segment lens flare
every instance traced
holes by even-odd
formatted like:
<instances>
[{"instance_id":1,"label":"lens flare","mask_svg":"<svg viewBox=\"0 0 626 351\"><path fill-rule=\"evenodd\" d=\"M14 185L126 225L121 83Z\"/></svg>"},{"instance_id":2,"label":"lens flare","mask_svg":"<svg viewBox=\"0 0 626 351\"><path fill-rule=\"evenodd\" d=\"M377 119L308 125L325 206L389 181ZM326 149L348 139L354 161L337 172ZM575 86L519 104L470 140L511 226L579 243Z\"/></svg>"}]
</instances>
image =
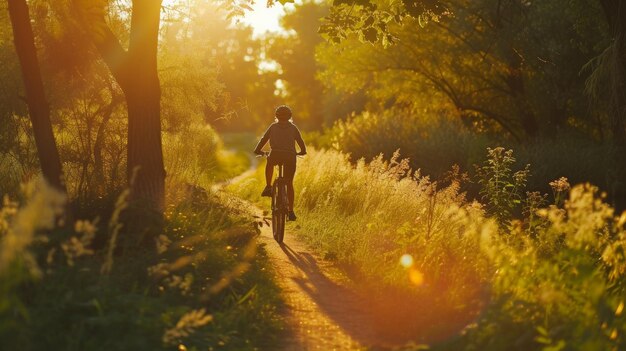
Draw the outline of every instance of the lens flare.
<instances>
[{"instance_id":1,"label":"lens flare","mask_svg":"<svg viewBox=\"0 0 626 351\"><path fill-rule=\"evenodd\" d=\"M409 279L413 284L417 286L421 286L424 282L424 275L419 271L417 269L411 268L409 272Z\"/></svg>"},{"instance_id":2,"label":"lens flare","mask_svg":"<svg viewBox=\"0 0 626 351\"><path fill-rule=\"evenodd\" d=\"M404 267L404 268L408 268L412 266L414 261L412 256L409 254L405 254L400 257L400 265Z\"/></svg>"}]
</instances>

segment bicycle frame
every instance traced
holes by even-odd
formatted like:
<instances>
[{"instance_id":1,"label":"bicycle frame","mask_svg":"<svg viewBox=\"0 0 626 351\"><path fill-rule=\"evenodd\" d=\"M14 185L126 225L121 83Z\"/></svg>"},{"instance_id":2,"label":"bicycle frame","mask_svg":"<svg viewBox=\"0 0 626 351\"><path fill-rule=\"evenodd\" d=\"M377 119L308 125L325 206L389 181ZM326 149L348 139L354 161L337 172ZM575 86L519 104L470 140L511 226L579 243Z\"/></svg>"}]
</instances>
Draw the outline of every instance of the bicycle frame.
<instances>
[{"instance_id":1,"label":"bicycle frame","mask_svg":"<svg viewBox=\"0 0 626 351\"><path fill-rule=\"evenodd\" d=\"M279 243L283 242L285 226L289 210L289 205L287 191L287 184L284 175L284 166L281 162L275 165L278 169L277 176L271 184L272 192L271 202L272 218L272 230L274 239ZM269 157L269 153L264 152L259 156ZM296 154L297 157L302 155Z\"/></svg>"}]
</instances>

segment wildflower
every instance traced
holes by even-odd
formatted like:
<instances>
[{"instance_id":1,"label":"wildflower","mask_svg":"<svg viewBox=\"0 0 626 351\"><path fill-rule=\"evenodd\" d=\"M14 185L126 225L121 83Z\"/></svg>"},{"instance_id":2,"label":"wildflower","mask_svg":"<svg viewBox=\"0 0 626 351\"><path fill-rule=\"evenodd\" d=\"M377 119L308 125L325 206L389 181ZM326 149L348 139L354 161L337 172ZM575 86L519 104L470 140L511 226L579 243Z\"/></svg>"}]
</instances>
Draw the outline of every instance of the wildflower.
<instances>
[{"instance_id":1,"label":"wildflower","mask_svg":"<svg viewBox=\"0 0 626 351\"><path fill-rule=\"evenodd\" d=\"M159 263L155 265L147 268L148 274L149 276L157 278L163 277L169 275L170 271L170 265L167 263Z\"/></svg>"},{"instance_id":2,"label":"wildflower","mask_svg":"<svg viewBox=\"0 0 626 351\"><path fill-rule=\"evenodd\" d=\"M552 188L554 192L563 192L569 190L571 187L566 177L562 177L549 183L550 187Z\"/></svg>"},{"instance_id":3,"label":"wildflower","mask_svg":"<svg viewBox=\"0 0 626 351\"><path fill-rule=\"evenodd\" d=\"M54 228L55 220L62 212L65 201L65 196L47 184L45 180L41 179L24 185L24 190L27 200L26 205L18 210L17 205L11 202L8 197L4 197L4 205L0 215L0 228L2 228L2 236L0 236L0 272L7 268L15 258L20 257L24 260L31 274L36 276L40 274L35 258L26 248L37 239L37 230ZM13 218L10 225L6 219L9 215Z\"/></svg>"},{"instance_id":4,"label":"wildflower","mask_svg":"<svg viewBox=\"0 0 626 351\"><path fill-rule=\"evenodd\" d=\"M94 236L96 232L96 227L97 221L91 222L87 220L79 220L75 222L75 232L79 233L83 233L88 235L90 236Z\"/></svg>"},{"instance_id":5,"label":"wildflower","mask_svg":"<svg viewBox=\"0 0 626 351\"><path fill-rule=\"evenodd\" d=\"M202 308L203 309L193 310L183 315L174 327L165 332L162 339L165 344L169 345L173 345L177 344L179 340L192 334L198 328L207 324L213 320L213 316L209 314L206 314L206 310Z\"/></svg>"},{"instance_id":6,"label":"wildflower","mask_svg":"<svg viewBox=\"0 0 626 351\"><path fill-rule=\"evenodd\" d=\"M162 234L155 239L157 251L160 254L166 251L171 243L172 242L166 235Z\"/></svg>"}]
</instances>

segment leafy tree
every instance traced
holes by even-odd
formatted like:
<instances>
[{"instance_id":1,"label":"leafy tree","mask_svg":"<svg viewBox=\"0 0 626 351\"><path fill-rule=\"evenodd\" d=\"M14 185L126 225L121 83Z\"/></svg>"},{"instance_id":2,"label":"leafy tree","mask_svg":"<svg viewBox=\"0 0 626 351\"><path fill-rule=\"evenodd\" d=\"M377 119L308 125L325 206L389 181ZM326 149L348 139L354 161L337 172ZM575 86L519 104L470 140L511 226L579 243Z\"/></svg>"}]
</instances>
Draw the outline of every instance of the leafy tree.
<instances>
[{"instance_id":1,"label":"leafy tree","mask_svg":"<svg viewBox=\"0 0 626 351\"><path fill-rule=\"evenodd\" d=\"M571 11L556 12L557 4L483 0L446 2L454 18L443 18L426 26L418 19L404 18L402 25L389 25L386 32L398 40L395 45L385 47L385 43L377 42L371 45L363 45L356 34L349 36L338 45L327 45L320 49L319 57L326 70L321 75L327 85L351 92L367 87L368 95L380 106L391 104L411 105L415 108L442 109L479 129L502 130L518 139L532 137L541 132L554 135L557 130L572 127L570 116L577 118L575 126L586 131L592 130L597 126L588 117L581 93L584 82L578 73L585 62L598 53L597 43L602 37L604 28L593 25L586 17L598 18L599 10L591 1Z\"/></svg>"},{"instance_id":2,"label":"leafy tree","mask_svg":"<svg viewBox=\"0 0 626 351\"><path fill-rule=\"evenodd\" d=\"M286 102L296 108L296 115L303 125L308 128L319 128L324 121L323 100L323 87L316 77L318 65L315 59L315 47L323 41L317 32L321 19L328 11L327 7L313 2L307 2L297 6L293 11L287 13L281 20L281 24L289 34L276 36L272 40L268 50L268 57L279 64L279 77L283 83L286 94Z\"/></svg>"},{"instance_id":3,"label":"leafy tree","mask_svg":"<svg viewBox=\"0 0 626 351\"><path fill-rule=\"evenodd\" d=\"M205 121L222 130L233 130L237 131L255 129L260 125L259 120L270 118L278 101L275 84L276 73L259 68L264 57L266 44L263 40L253 38L251 28L239 25L232 26L232 19L222 5L201 0L171 4L166 11L168 18L162 25L161 57L161 75L163 79L164 94L176 94L182 99L174 99L184 103L177 104L175 111L164 110L164 118L168 128L173 127L170 123L175 116L201 114ZM176 81L166 82L167 77L180 77ZM164 101L172 100L173 96L164 96Z\"/></svg>"},{"instance_id":4,"label":"leafy tree","mask_svg":"<svg viewBox=\"0 0 626 351\"><path fill-rule=\"evenodd\" d=\"M330 124L338 118L346 116L352 112L362 110L364 102L363 94L349 95L338 91L332 86L324 86L320 81L318 75L322 68L316 57L316 47L324 42L318 31L323 17L329 13L329 5L310 1L297 5L282 18L282 25L286 30L288 34L278 34L267 39L268 43L267 58L275 61L278 65L278 77L282 82L285 101L296 109L298 123L307 129L318 129L325 125Z\"/></svg>"},{"instance_id":5,"label":"leafy tree","mask_svg":"<svg viewBox=\"0 0 626 351\"><path fill-rule=\"evenodd\" d=\"M121 41L112 30L110 25L105 19L107 11L107 1L89 2L85 1L74 3L72 9L76 15L77 24L84 30L106 64L125 96L128 114L127 178L131 187L131 195L135 202L142 202L148 210L161 213L164 207L164 197L165 175L161 139L161 90L157 68L157 55L161 9L161 2L150 0L133 0L131 4L130 27L128 34L128 47L124 48Z\"/></svg>"}]
</instances>

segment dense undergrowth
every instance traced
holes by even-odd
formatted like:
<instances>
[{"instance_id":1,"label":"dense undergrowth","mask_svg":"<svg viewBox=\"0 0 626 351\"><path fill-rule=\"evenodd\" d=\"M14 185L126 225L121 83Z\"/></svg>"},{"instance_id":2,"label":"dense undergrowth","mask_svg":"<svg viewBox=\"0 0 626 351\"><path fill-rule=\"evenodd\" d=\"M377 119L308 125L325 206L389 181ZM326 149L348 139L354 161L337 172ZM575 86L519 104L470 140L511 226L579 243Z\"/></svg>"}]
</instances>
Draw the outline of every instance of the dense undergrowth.
<instances>
[{"instance_id":1,"label":"dense undergrowth","mask_svg":"<svg viewBox=\"0 0 626 351\"><path fill-rule=\"evenodd\" d=\"M278 289L273 282L264 252L255 245L256 229L245 212L232 209L227 201L214 195L186 187L170 188L170 202L162 232L149 247L141 248L124 246L124 237L129 235L117 220L124 206L124 193L119 199L110 219L79 220L65 229L55 229L57 215L62 212L63 197L41 183L31 183L26 189L23 203L17 204L6 197L0 215L0 349L51 350L170 350L175 348L193 350L221 349L250 350L272 348L282 327Z\"/></svg>"},{"instance_id":2,"label":"dense undergrowth","mask_svg":"<svg viewBox=\"0 0 626 351\"><path fill-rule=\"evenodd\" d=\"M367 285L368 292L404 291L409 303L424 308L413 312L413 319L422 319L427 315L427 328L416 332L414 338L420 341L437 341L434 348L455 350L619 350L626 346L624 316L626 257L626 214L618 215L604 201L605 195L592 185L584 184L571 187L565 178L551 182L551 196L526 189L529 170L516 167L513 153L496 147L489 150L487 160L479 162L476 182L481 186L480 194L481 202L467 200L459 190L464 177L454 169L439 184L408 169L408 162L394 157L388 162L379 157L367 165L363 160L351 165L347 156L335 151L313 151L299 163L296 179L298 227L291 228L319 251L343 264ZM256 177L231 187L232 191L256 200L263 184L260 171ZM459 315L469 314L476 309L482 310L460 333L458 328L454 336L437 333L438 329L458 322L451 308Z\"/></svg>"},{"instance_id":3,"label":"dense undergrowth","mask_svg":"<svg viewBox=\"0 0 626 351\"><path fill-rule=\"evenodd\" d=\"M321 147L337 149L350 155L352 162L364 157L368 162L382 153L387 160L398 150L401 158L409 158L412 169L420 169L422 174L437 180L442 180L452 164L457 164L463 172L472 172L474 164L480 163L484 156L484 150L488 147L502 146L515 150L519 164L532 164L533 176L528 179L529 188L549 192L548 182L559 177L567 177L573 183L591 182L606 191L610 202L620 208L626 208L626 182L626 170L623 149L618 148L608 140L602 140L572 129L562 131L553 137L537 136L534 140L517 142L500 134L481 131L479 126L468 126L458 121L433 116L429 113L400 109L391 109L381 112L367 112L353 116L345 121L338 121L323 134L317 136L311 140ZM474 197L479 188L466 185L469 197Z\"/></svg>"}]
</instances>

